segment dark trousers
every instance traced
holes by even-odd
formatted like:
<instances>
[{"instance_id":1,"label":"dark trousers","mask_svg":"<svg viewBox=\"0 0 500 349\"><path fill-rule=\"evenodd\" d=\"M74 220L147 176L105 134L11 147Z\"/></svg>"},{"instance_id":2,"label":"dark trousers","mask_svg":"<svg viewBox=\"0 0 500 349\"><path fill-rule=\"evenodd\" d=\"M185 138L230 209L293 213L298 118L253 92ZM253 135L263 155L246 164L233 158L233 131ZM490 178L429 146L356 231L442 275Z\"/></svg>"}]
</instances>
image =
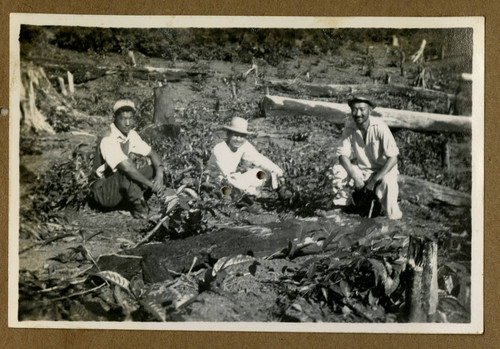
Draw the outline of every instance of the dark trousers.
<instances>
[{"instance_id":1,"label":"dark trousers","mask_svg":"<svg viewBox=\"0 0 500 349\"><path fill-rule=\"evenodd\" d=\"M133 181L118 170L108 177L96 180L91 186L91 190L94 201L103 209L130 208L130 204L138 203L143 198L147 200L152 195L152 191L148 188L147 190L143 189L137 182ZM152 166L147 166L138 170L147 178L151 180L154 176L154 170Z\"/></svg>"}]
</instances>

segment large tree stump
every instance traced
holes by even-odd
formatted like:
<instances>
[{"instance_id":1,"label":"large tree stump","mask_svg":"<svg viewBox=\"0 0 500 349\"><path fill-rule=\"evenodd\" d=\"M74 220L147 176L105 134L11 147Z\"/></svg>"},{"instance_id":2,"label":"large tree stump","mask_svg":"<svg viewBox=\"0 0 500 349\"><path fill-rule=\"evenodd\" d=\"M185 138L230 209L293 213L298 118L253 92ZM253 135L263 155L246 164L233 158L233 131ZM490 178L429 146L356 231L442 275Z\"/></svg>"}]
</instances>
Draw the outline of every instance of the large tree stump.
<instances>
[{"instance_id":1,"label":"large tree stump","mask_svg":"<svg viewBox=\"0 0 500 349\"><path fill-rule=\"evenodd\" d=\"M162 86L154 89L154 124L157 125L171 124L175 124L174 109L173 101L171 97L171 89L167 86Z\"/></svg>"},{"instance_id":2,"label":"large tree stump","mask_svg":"<svg viewBox=\"0 0 500 349\"><path fill-rule=\"evenodd\" d=\"M51 91L51 85L42 68L36 68L31 65L27 66L23 65L22 75L21 82L22 80L20 101L22 114L21 124L31 130L36 132L43 131L51 134L55 133L53 129L47 121L45 116L38 109L36 105L36 89Z\"/></svg>"},{"instance_id":3,"label":"large tree stump","mask_svg":"<svg viewBox=\"0 0 500 349\"><path fill-rule=\"evenodd\" d=\"M154 89L154 114L153 123L141 131L141 134L147 137L154 138L161 137L176 138L179 133L179 128L175 121L174 111L174 104L171 95L171 89L167 86L162 86Z\"/></svg>"},{"instance_id":4,"label":"large tree stump","mask_svg":"<svg viewBox=\"0 0 500 349\"><path fill-rule=\"evenodd\" d=\"M409 281L406 290L406 301L405 314L408 322L428 322L433 321L437 309L438 301L438 284L437 261L437 242L424 237L420 237L410 236L408 255L407 269L409 274Z\"/></svg>"}]
</instances>

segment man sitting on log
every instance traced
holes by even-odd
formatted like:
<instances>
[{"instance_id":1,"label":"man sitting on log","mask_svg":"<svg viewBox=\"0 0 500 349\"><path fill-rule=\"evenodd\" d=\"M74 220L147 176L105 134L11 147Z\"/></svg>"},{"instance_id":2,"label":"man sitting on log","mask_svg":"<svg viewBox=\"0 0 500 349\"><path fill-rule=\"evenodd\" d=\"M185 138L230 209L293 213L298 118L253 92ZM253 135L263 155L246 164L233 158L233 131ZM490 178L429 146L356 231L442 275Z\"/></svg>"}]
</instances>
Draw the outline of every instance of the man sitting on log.
<instances>
[{"instance_id":1,"label":"man sitting on log","mask_svg":"<svg viewBox=\"0 0 500 349\"><path fill-rule=\"evenodd\" d=\"M208 167L212 173L215 173L220 181L227 181L229 185L246 194L257 196L261 196L261 189L271 182L274 190L276 189L279 181L283 175L282 169L265 156L258 152L254 146L247 141L247 136L251 133L247 131L248 125L248 121L240 117L234 117L231 122L230 126L222 126L227 132L227 136L226 140L216 145L213 150L208 163ZM245 161L256 167L248 170L242 170L238 168L242 161Z\"/></svg>"},{"instance_id":2,"label":"man sitting on log","mask_svg":"<svg viewBox=\"0 0 500 349\"><path fill-rule=\"evenodd\" d=\"M119 209L128 209L135 218L146 218L149 209L146 201L152 194L161 192L164 188L160 157L148 144L143 141L137 132L133 128L136 109L134 103L129 100L118 100L113 107L114 115L114 120L108 132L98 143L94 160L94 174L97 179L91 185L92 199L104 210ZM133 161L129 156L132 153L149 157L152 164L138 169Z\"/></svg>"},{"instance_id":3,"label":"man sitting on log","mask_svg":"<svg viewBox=\"0 0 500 349\"><path fill-rule=\"evenodd\" d=\"M389 219L399 219L403 216L398 204L397 158L399 151L394 138L387 125L379 118L369 116L376 104L367 98L351 96L348 101L350 107L352 120L347 122L342 134L341 143L337 151L339 158L339 163L333 167L334 175L334 205L347 205L352 198L355 205L362 208L368 200L369 214L371 216L374 204L379 204ZM349 196L350 188L355 187L351 197Z\"/></svg>"}]
</instances>

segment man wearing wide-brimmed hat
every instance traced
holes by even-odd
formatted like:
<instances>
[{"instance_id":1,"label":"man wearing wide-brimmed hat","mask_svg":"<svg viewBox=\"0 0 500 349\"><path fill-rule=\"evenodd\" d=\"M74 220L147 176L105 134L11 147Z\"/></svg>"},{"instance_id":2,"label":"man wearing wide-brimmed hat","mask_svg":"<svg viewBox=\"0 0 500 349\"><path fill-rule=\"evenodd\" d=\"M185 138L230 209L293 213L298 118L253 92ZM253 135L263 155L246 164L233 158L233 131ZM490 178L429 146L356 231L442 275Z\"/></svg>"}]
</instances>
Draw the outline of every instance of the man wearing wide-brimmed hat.
<instances>
[{"instance_id":1,"label":"man wearing wide-brimmed hat","mask_svg":"<svg viewBox=\"0 0 500 349\"><path fill-rule=\"evenodd\" d=\"M257 151L255 147L247 140L247 136L251 134L248 130L248 121L240 117L233 117L229 126L223 126L227 133L226 140L217 144L214 148L208 163L208 167L213 172L215 171L220 180L226 179L230 185L239 190L247 194L258 196L261 188L267 183L266 179L274 177L277 179L282 178L283 172L281 168L275 164L268 158ZM247 162L256 167L242 172L240 172L238 167L242 161Z\"/></svg>"},{"instance_id":2,"label":"man wearing wide-brimmed hat","mask_svg":"<svg viewBox=\"0 0 500 349\"><path fill-rule=\"evenodd\" d=\"M135 218L145 218L148 212L146 200L154 192L159 192L163 190L163 171L160 166L161 162L160 157L148 144L143 141L139 135L133 128L136 109L134 103L129 100L118 100L113 107L114 119L107 134L98 144L94 161L94 175L96 179L91 186L92 197L95 203L102 208L107 210L119 208L129 209ZM132 153L149 157L152 165L138 169L129 156Z\"/></svg>"},{"instance_id":3,"label":"man wearing wide-brimmed hat","mask_svg":"<svg viewBox=\"0 0 500 349\"><path fill-rule=\"evenodd\" d=\"M399 151L394 138L387 125L379 118L370 115L376 105L372 100L361 96L349 96L348 103L351 109L351 116L344 129L337 153L340 163L334 166L334 205L346 205L350 199L348 187L354 188L357 193L363 192L373 193L389 219L399 219L403 216L398 204L397 159ZM362 199L363 195L356 196Z\"/></svg>"}]
</instances>

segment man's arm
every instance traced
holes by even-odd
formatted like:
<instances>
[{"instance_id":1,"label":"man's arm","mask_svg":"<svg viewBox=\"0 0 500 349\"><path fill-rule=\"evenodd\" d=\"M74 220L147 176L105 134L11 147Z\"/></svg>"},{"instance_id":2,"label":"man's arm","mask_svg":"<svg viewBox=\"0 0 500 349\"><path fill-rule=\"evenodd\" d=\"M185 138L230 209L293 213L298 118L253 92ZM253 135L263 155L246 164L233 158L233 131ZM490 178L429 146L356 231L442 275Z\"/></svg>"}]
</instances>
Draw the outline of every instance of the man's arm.
<instances>
[{"instance_id":1,"label":"man's arm","mask_svg":"<svg viewBox=\"0 0 500 349\"><path fill-rule=\"evenodd\" d=\"M369 179L366 184L367 189L374 190L376 183L383 179L386 174L394 168L397 164L398 157L399 151L395 140L392 134L387 125L384 124L379 126L379 130L381 133L381 142L383 146L384 155L388 158L382 168L373 174Z\"/></svg>"},{"instance_id":2,"label":"man's arm","mask_svg":"<svg viewBox=\"0 0 500 349\"><path fill-rule=\"evenodd\" d=\"M389 157L382 168L378 171L373 174L366 183L366 188L369 190L373 191L375 187L376 183L383 179L384 177L388 172L392 170L397 163L397 155L395 156Z\"/></svg>"},{"instance_id":3,"label":"man's arm","mask_svg":"<svg viewBox=\"0 0 500 349\"><path fill-rule=\"evenodd\" d=\"M270 172L270 173L274 173L279 177L283 177L283 170L271 160L269 158L257 151L255 147L251 144L247 142L243 156L244 160L248 161L254 165Z\"/></svg>"},{"instance_id":4,"label":"man's arm","mask_svg":"<svg viewBox=\"0 0 500 349\"><path fill-rule=\"evenodd\" d=\"M354 180L354 185L357 190L362 189L365 185L363 179L356 170L355 171L351 162L352 148L351 140L353 132L353 128L347 124L344 129L342 135L339 147L337 149L337 154L339 157L339 162L347 172L348 176Z\"/></svg>"},{"instance_id":5,"label":"man's arm","mask_svg":"<svg viewBox=\"0 0 500 349\"><path fill-rule=\"evenodd\" d=\"M118 171L119 171L126 175L131 180L143 185L145 187L146 187L150 188L154 190L154 186L153 182L148 179L138 171L135 165L128 159L121 161L117 166Z\"/></svg>"},{"instance_id":6,"label":"man's arm","mask_svg":"<svg viewBox=\"0 0 500 349\"><path fill-rule=\"evenodd\" d=\"M362 189L365 185L364 181L363 180L354 170L351 162L349 158L345 155L340 155L339 157L339 161L340 163L346 171L350 178L351 177L354 181L354 185L357 190Z\"/></svg>"}]
</instances>

